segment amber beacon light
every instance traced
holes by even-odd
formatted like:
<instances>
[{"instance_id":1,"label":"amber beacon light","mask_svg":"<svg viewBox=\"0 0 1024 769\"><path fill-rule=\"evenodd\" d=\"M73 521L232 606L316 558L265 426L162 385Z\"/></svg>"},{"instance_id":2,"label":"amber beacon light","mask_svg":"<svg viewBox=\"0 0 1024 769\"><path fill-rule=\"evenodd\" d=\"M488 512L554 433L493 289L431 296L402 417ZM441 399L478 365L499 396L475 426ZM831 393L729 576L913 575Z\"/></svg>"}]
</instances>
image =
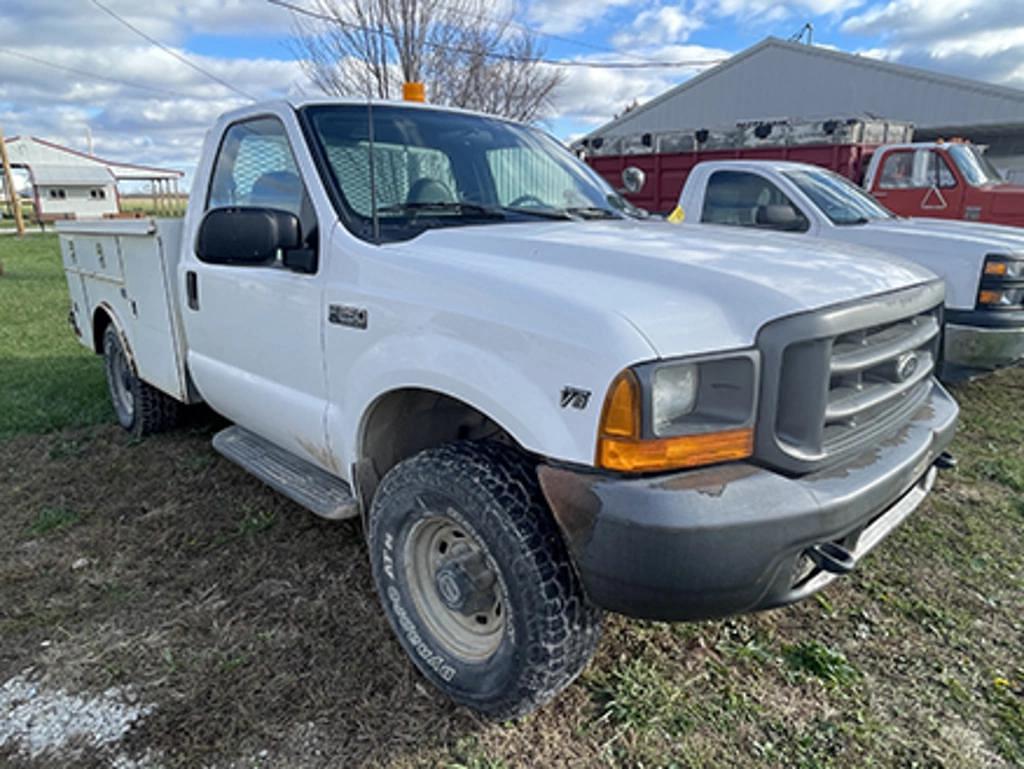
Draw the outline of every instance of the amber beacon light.
<instances>
[{"instance_id":1,"label":"amber beacon light","mask_svg":"<svg viewBox=\"0 0 1024 769\"><path fill-rule=\"evenodd\" d=\"M423 82L405 82L403 85L403 99L406 101L421 102L425 102L425 87Z\"/></svg>"}]
</instances>

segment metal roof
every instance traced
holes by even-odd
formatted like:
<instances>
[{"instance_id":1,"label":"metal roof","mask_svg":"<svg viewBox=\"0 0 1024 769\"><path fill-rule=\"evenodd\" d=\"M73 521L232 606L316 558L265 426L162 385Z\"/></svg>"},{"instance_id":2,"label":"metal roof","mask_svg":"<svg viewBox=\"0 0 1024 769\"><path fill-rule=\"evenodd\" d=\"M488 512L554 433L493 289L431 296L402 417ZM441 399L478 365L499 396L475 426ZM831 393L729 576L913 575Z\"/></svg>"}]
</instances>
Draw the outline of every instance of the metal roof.
<instances>
[{"instance_id":1,"label":"metal roof","mask_svg":"<svg viewBox=\"0 0 1024 769\"><path fill-rule=\"evenodd\" d=\"M91 168L98 169L118 180L180 179L183 175L181 171L151 167L108 160L36 137L11 137L6 140L8 152L12 163L30 168L38 181L40 170L45 166L65 168Z\"/></svg>"},{"instance_id":2,"label":"metal roof","mask_svg":"<svg viewBox=\"0 0 1024 769\"><path fill-rule=\"evenodd\" d=\"M56 186L106 186L115 182L114 177L109 170L101 166L93 165L79 165L37 164L30 167L31 177L35 185Z\"/></svg>"},{"instance_id":3,"label":"metal roof","mask_svg":"<svg viewBox=\"0 0 1024 769\"><path fill-rule=\"evenodd\" d=\"M767 38L723 63L696 76L590 133L588 137L604 137L674 130L724 127L740 121L783 118L804 119L869 115L910 122L923 130L933 126L964 127L1024 123L1024 91L814 46Z\"/></svg>"}]
</instances>

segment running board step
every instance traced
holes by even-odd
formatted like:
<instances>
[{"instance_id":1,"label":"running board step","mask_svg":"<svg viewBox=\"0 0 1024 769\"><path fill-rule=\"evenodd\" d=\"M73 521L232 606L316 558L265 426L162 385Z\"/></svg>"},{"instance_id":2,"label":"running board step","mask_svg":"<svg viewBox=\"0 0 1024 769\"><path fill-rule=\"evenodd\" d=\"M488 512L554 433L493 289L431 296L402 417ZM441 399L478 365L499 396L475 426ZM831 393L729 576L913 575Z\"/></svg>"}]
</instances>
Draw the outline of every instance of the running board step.
<instances>
[{"instance_id":1,"label":"running board step","mask_svg":"<svg viewBox=\"0 0 1024 769\"><path fill-rule=\"evenodd\" d=\"M319 516L331 520L339 520L357 517L358 507L348 484L306 460L293 454L239 426L233 426L219 432L213 437L212 444L216 451L285 496Z\"/></svg>"}]
</instances>

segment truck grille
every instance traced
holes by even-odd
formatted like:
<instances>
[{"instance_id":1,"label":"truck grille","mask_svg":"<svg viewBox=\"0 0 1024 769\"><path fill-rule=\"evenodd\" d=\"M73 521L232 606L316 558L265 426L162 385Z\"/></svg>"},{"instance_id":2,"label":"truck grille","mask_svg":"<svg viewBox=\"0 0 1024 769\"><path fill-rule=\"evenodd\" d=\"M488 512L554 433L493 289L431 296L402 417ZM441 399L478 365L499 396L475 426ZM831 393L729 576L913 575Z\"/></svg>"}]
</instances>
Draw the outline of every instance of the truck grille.
<instances>
[{"instance_id":1,"label":"truck grille","mask_svg":"<svg viewBox=\"0 0 1024 769\"><path fill-rule=\"evenodd\" d=\"M761 460L791 472L808 472L837 461L896 431L922 406L931 391L931 377L937 362L941 324L942 285L930 284L852 305L787 318L765 326L759 338L763 364L761 403L756 451Z\"/></svg>"},{"instance_id":2,"label":"truck grille","mask_svg":"<svg viewBox=\"0 0 1024 769\"><path fill-rule=\"evenodd\" d=\"M873 425L888 422L897 414L919 404L929 389L929 380L935 366L934 349L940 328L939 320L932 314L923 314L894 324L851 332L835 338L832 345L829 388L823 423L823 448L826 453L834 453Z\"/></svg>"}]
</instances>

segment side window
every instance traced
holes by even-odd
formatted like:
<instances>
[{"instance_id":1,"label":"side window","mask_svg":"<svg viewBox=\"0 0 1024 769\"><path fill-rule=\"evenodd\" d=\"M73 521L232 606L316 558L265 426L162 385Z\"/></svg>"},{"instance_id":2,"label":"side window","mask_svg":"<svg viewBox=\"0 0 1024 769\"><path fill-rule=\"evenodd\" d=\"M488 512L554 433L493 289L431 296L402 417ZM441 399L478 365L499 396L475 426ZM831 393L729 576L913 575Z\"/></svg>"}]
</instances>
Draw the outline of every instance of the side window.
<instances>
[{"instance_id":1,"label":"side window","mask_svg":"<svg viewBox=\"0 0 1024 769\"><path fill-rule=\"evenodd\" d=\"M920 186L927 187L936 186L942 188L951 188L956 187L956 180L947 162L943 156L934 150L917 150L918 153L924 156L923 168L924 178Z\"/></svg>"},{"instance_id":2,"label":"side window","mask_svg":"<svg viewBox=\"0 0 1024 769\"><path fill-rule=\"evenodd\" d=\"M708 180L701 219L705 223L772 229L785 231L802 232L809 228L809 222L803 214L782 191L769 180L759 175L746 172L716 171Z\"/></svg>"},{"instance_id":3,"label":"side window","mask_svg":"<svg viewBox=\"0 0 1024 769\"><path fill-rule=\"evenodd\" d=\"M936 186L943 188L951 188L956 186L956 180L948 164L940 154L930 149L894 151L888 154L883 161L879 178L879 187L883 189L924 189Z\"/></svg>"},{"instance_id":4,"label":"side window","mask_svg":"<svg viewBox=\"0 0 1024 769\"><path fill-rule=\"evenodd\" d=\"M878 179L878 187L882 189L905 189L915 187L914 180L914 153L910 151L895 151L887 154L883 160Z\"/></svg>"},{"instance_id":5,"label":"side window","mask_svg":"<svg viewBox=\"0 0 1024 769\"><path fill-rule=\"evenodd\" d=\"M206 209L231 206L271 208L290 212L302 218L308 204L304 189L284 127L277 119L268 117L251 120L231 126L224 135L214 167ZM303 222L303 231L307 232L307 223Z\"/></svg>"}]
</instances>

